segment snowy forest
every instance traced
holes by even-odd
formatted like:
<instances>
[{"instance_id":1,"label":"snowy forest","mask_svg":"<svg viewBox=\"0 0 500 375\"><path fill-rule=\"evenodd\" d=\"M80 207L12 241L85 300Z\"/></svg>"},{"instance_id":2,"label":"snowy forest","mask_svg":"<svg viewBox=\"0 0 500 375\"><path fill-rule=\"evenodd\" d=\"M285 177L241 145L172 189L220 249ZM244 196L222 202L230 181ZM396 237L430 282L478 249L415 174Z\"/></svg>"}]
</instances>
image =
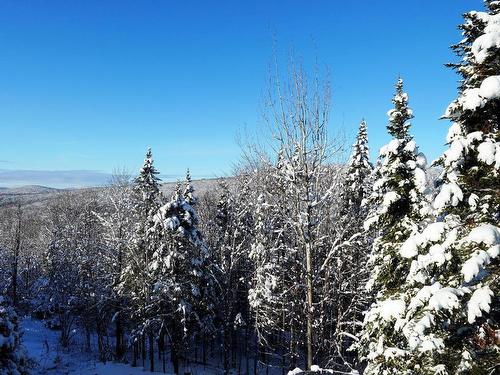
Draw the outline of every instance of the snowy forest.
<instances>
[{"instance_id":1,"label":"snowy forest","mask_svg":"<svg viewBox=\"0 0 500 375\"><path fill-rule=\"evenodd\" d=\"M351 148L340 135L329 131L330 83L322 74L311 75L297 61L271 75L264 117L270 136L243 140L242 155L232 176L216 179L213 187L199 194L188 170L185 179L166 189L154 164L153 149L146 150L143 166L137 174L117 173L106 187L60 191L43 201L0 199L0 375L71 373L65 362L71 352L98 362L92 374L134 374L146 371L174 374L285 374L314 373L386 375L500 374L500 1L486 0L484 10L466 13L453 47L458 59L446 65L458 74L459 85L456 98L448 106L442 120L450 122L445 151L436 161L428 163L412 136L411 92L406 91L404 77L395 76L393 98L387 98L387 130L391 141L381 148L376 161L369 161L369 119L361 120L355 142ZM33 329L47 334L35 355Z\"/></svg>"}]
</instances>

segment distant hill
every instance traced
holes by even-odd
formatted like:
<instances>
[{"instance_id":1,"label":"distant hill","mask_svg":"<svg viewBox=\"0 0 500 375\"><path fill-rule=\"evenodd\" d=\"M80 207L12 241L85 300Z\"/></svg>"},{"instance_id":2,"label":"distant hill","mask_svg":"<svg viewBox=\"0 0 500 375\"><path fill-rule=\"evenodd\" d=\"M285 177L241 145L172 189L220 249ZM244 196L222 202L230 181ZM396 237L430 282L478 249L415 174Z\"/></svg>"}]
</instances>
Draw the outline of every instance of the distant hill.
<instances>
[{"instance_id":1,"label":"distant hill","mask_svg":"<svg viewBox=\"0 0 500 375\"><path fill-rule=\"evenodd\" d=\"M9 204L20 201L24 204L40 204L55 197L62 192L73 191L73 192L84 191L89 189L99 191L106 189L106 187L63 189L52 188L38 185L29 185L25 186L10 188L0 187L0 205ZM195 195L199 197L203 196L206 192L216 191L220 180L223 179L227 181L229 186L234 186L234 177L225 177L223 178L208 178L193 180L192 184L195 190ZM429 195L432 196L436 188L435 183L440 173L440 169L436 168L428 168L427 175L429 187ZM166 182L161 185L161 190L166 198L170 197L176 186L177 182ZM182 189L184 185L184 181L180 180Z\"/></svg>"},{"instance_id":2,"label":"distant hill","mask_svg":"<svg viewBox=\"0 0 500 375\"><path fill-rule=\"evenodd\" d=\"M31 204L45 201L51 198L63 190L43 186L35 185L29 185L25 186L8 188L4 187L0 187L0 205L5 205L11 204L16 202L20 202L23 204Z\"/></svg>"},{"instance_id":3,"label":"distant hill","mask_svg":"<svg viewBox=\"0 0 500 375\"><path fill-rule=\"evenodd\" d=\"M22 204L38 204L56 197L59 193L70 191L75 192L88 190L88 189L100 191L106 189L106 187L78 188L68 189L60 189L36 185L26 185L28 186L14 187L10 188L0 187L0 205L11 204L17 202L22 202ZM213 179L205 179L193 180L192 184L195 190L196 196L201 196L207 192L215 190L220 179L215 178ZM161 185L161 190L166 197L169 197L174 190L177 182L166 182ZM180 181L182 187L183 189L184 181Z\"/></svg>"},{"instance_id":4,"label":"distant hill","mask_svg":"<svg viewBox=\"0 0 500 375\"><path fill-rule=\"evenodd\" d=\"M52 188L38 185L26 185L28 186L14 187L9 188L5 187L0 187L0 195L15 195L36 194L43 194L52 193L58 191L59 189Z\"/></svg>"}]
</instances>

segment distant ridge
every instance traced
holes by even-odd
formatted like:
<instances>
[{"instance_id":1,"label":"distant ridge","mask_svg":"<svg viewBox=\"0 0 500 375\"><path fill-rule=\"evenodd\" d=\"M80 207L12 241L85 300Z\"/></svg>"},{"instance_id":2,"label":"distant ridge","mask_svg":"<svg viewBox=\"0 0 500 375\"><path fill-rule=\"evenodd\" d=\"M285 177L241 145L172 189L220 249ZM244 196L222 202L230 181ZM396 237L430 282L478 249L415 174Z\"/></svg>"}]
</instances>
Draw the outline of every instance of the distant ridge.
<instances>
[{"instance_id":1,"label":"distant ridge","mask_svg":"<svg viewBox=\"0 0 500 375\"><path fill-rule=\"evenodd\" d=\"M56 188L99 186L105 185L110 179L113 174L100 171L88 170L14 170L0 169L0 185L8 187L43 186L50 186Z\"/></svg>"},{"instance_id":2,"label":"distant ridge","mask_svg":"<svg viewBox=\"0 0 500 375\"><path fill-rule=\"evenodd\" d=\"M25 185L27 186L13 187L0 187L0 195L21 195L30 194L28 195L37 194L45 194L59 191L60 189L54 188L38 185Z\"/></svg>"}]
</instances>

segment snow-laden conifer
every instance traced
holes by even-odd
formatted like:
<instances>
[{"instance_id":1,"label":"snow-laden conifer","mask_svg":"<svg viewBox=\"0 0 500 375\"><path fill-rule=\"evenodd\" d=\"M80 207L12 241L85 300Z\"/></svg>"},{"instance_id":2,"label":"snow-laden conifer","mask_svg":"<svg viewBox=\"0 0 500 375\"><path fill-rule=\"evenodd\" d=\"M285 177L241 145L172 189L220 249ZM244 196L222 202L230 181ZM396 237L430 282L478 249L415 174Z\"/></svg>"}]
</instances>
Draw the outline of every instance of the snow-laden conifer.
<instances>
[{"instance_id":1,"label":"snow-laden conifer","mask_svg":"<svg viewBox=\"0 0 500 375\"><path fill-rule=\"evenodd\" d=\"M27 357L24 349L21 345L21 336L18 318L13 308L9 306L3 296L0 296L0 375L23 375L28 374L27 361Z\"/></svg>"},{"instance_id":2,"label":"snow-laden conifer","mask_svg":"<svg viewBox=\"0 0 500 375\"><path fill-rule=\"evenodd\" d=\"M500 136L499 132L500 114L500 1L486 1L487 12L470 12L464 15L465 23L459 27L463 30L463 41L452 47L462 59L458 64L450 64L462 77L458 98L449 105L444 117L452 121L447 138L448 148L436 163L442 167L441 186L433 204L439 214L438 220L411 237L402 245L401 254L412 261L406 289L413 291L407 302L399 324L401 333L409 342L405 371L409 372L416 366L422 374L491 374L499 372L500 296L499 262L500 242Z\"/></svg>"},{"instance_id":3,"label":"snow-laden conifer","mask_svg":"<svg viewBox=\"0 0 500 375\"><path fill-rule=\"evenodd\" d=\"M198 228L199 220L194 207L196 202L190 176L188 171L186 178L184 191L178 183L169 202L160 207L154 218L154 225L153 232L157 246L152 255L152 261L149 266L149 271L154 282L151 308L155 320L160 328L159 334L168 333L172 347L172 359L177 374L181 352L194 336L199 333L209 332L212 328L213 320L214 297L213 292L213 279L209 263L209 250Z\"/></svg>"},{"instance_id":4,"label":"snow-laden conifer","mask_svg":"<svg viewBox=\"0 0 500 375\"><path fill-rule=\"evenodd\" d=\"M356 140L352 147L352 152L349 161L346 176L346 183L345 194L347 203L353 208L360 208L362 202L370 193L370 188L368 185L368 177L372 174L373 168L370 162L368 143L367 126L366 121L362 120L360 124Z\"/></svg>"},{"instance_id":5,"label":"snow-laden conifer","mask_svg":"<svg viewBox=\"0 0 500 375\"><path fill-rule=\"evenodd\" d=\"M375 181L369 202L373 207L365 223L365 228L374 230L376 235L369 261L372 272L371 278L367 286L375 295L375 300L366 315L361 340L361 351L365 352L368 363L366 374L399 374L400 369L396 363L403 355L403 349L407 347L407 343L400 333L396 321L404 313L405 299L405 291L403 287L409 272L409 263L406 259L407 254L401 252L401 246L406 239L418 230L428 211L428 207L424 195L426 178L424 170L425 158L419 153L415 142L409 132L410 124L409 120L413 117L412 111L408 106L408 95L403 90L403 81L399 78L396 85L396 92L392 100L394 108L388 111L389 122L387 128L392 140L380 149L380 155L375 171Z\"/></svg>"},{"instance_id":6,"label":"snow-laden conifer","mask_svg":"<svg viewBox=\"0 0 500 375\"><path fill-rule=\"evenodd\" d=\"M369 198L369 204L373 207L364 224L365 229L374 228L378 235L374 243L371 259L374 269L370 285L377 292L398 287L405 279L409 266L400 261L401 257L399 250L400 246L411 234L415 232L428 211L428 207L423 194L426 188L425 165L425 157L419 152L416 144L409 132L410 120L413 116L412 111L408 106L408 95L403 90L403 80L399 78L396 87L396 93L393 98L394 108L388 111L389 122L387 128L392 138L390 142L381 148L379 158L374 173L375 180L373 186L373 190Z\"/></svg>"},{"instance_id":7,"label":"snow-laden conifer","mask_svg":"<svg viewBox=\"0 0 500 375\"><path fill-rule=\"evenodd\" d=\"M148 150L138 176L134 179L133 194L134 205L133 211L135 226L128 249L124 268L122 272L119 290L120 294L128 298L133 329L132 334L133 339L143 335L148 328L151 334L151 312L147 310L150 303L153 280L151 276L150 268L153 254L157 246L153 231L154 223L154 218L160 206L161 200L158 172L154 165L151 149Z\"/></svg>"}]
</instances>

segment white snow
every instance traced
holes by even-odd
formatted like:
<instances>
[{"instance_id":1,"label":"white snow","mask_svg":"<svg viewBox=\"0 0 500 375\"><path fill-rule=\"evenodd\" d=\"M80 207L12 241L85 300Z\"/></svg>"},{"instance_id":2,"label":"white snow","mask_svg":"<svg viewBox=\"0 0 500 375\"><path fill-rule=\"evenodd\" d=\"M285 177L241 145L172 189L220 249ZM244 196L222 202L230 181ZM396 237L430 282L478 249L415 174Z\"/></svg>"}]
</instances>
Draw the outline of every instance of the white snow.
<instances>
[{"instance_id":1,"label":"white snow","mask_svg":"<svg viewBox=\"0 0 500 375\"><path fill-rule=\"evenodd\" d=\"M452 206L456 206L463 198L463 193L458 184L450 182L442 185L440 193L435 197L433 204L434 208L438 210L443 209L447 204L451 203Z\"/></svg>"},{"instance_id":2,"label":"white snow","mask_svg":"<svg viewBox=\"0 0 500 375\"><path fill-rule=\"evenodd\" d=\"M317 365L312 365L310 371L313 372L320 372L325 373L325 372L334 374L334 371L329 369L324 369ZM295 375L304 373L304 371L298 367L294 369L289 371L288 371L287 375ZM344 372L344 374L349 374L356 375L360 374L355 370L351 371L353 372L347 373Z\"/></svg>"},{"instance_id":3,"label":"white snow","mask_svg":"<svg viewBox=\"0 0 500 375\"><path fill-rule=\"evenodd\" d=\"M381 148L381 152L380 150L381 155L388 155L386 154L391 153L396 154L398 151L399 146L400 148L401 142L401 141L397 139L392 139L388 144Z\"/></svg>"},{"instance_id":4,"label":"white snow","mask_svg":"<svg viewBox=\"0 0 500 375\"><path fill-rule=\"evenodd\" d=\"M500 244L500 229L492 224L484 224L471 230L471 231L464 241L468 243L484 244L489 246L489 250L476 249L471 256L463 265L461 271L465 281L469 282L475 277L490 263L492 258L496 258L498 256Z\"/></svg>"},{"instance_id":5,"label":"white snow","mask_svg":"<svg viewBox=\"0 0 500 375\"><path fill-rule=\"evenodd\" d=\"M107 363L100 362L95 358L94 353L88 353L82 349L80 342L74 342L72 348L63 350L59 343L59 338L60 332L48 329L44 326L43 322L29 318L26 318L21 320L21 325L24 332L22 342L27 351L28 355L33 359L36 364L35 368L31 371L31 375L44 375L48 374L57 375L143 375L151 372L141 366L133 367L125 363L105 362ZM192 364L188 370L194 375L210 375L222 373L223 370L210 365L205 366ZM162 367L158 362L155 374L163 373ZM167 374L173 375L172 369L169 362L167 369ZM74 334L78 337L78 331Z\"/></svg>"},{"instance_id":6,"label":"white snow","mask_svg":"<svg viewBox=\"0 0 500 375\"><path fill-rule=\"evenodd\" d=\"M486 140L486 141L481 143L477 148L478 152L478 159L488 165L492 165L496 162L498 158L498 154L500 153L500 145L497 144L490 140Z\"/></svg>"},{"instance_id":7,"label":"white snow","mask_svg":"<svg viewBox=\"0 0 500 375\"><path fill-rule=\"evenodd\" d=\"M445 230L445 222L436 222L428 225L421 233L417 233L411 236L404 242L399 251L401 256L405 258L411 258L415 257L418 253L418 247L424 246L430 242L435 242L440 241Z\"/></svg>"},{"instance_id":8,"label":"white snow","mask_svg":"<svg viewBox=\"0 0 500 375\"><path fill-rule=\"evenodd\" d=\"M457 289L449 287L444 287L446 288L441 288L434 292L430 299L428 304L429 308L438 311L443 309L450 310L458 308L460 304L458 297L464 293Z\"/></svg>"},{"instance_id":9,"label":"white snow","mask_svg":"<svg viewBox=\"0 0 500 375\"><path fill-rule=\"evenodd\" d=\"M462 137L456 137L451 143L449 149L444 152L445 160L445 166L449 166L455 164L460 161L461 161L466 151L467 144L466 140Z\"/></svg>"},{"instance_id":10,"label":"white snow","mask_svg":"<svg viewBox=\"0 0 500 375\"><path fill-rule=\"evenodd\" d=\"M400 318L403 314L405 310L405 302L400 299L388 299L380 302L378 307L380 316L384 321L388 321L394 319Z\"/></svg>"},{"instance_id":11,"label":"white snow","mask_svg":"<svg viewBox=\"0 0 500 375\"><path fill-rule=\"evenodd\" d=\"M459 123L454 122L450 127L447 134L447 138L446 139L448 143L451 143L456 136L461 135L462 131L461 132L461 127Z\"/></svg>"},{"instance_id":12,"label":"white snow","mask_svg":"<svg viewBox=\"0 0 500 375\"><path fill-rule=\"evenodd\" d=\"M500 243L499 245L495 245L490 247L487 251L487 252L491 258L496 258L500 253Z\"/></svg>"},{"instance_id":13,"label":"white snow","mask_svg":"<svg viewBox=\"0 0 500 375\"><path fill-rule=\"evenodd\" d=\"M431 285L428 285L421 288L417 293L411 300L408 306L408 311L412 313L420 307L424 306L426 302L430 299L432 295L436 293L442 287L439 282L436 282Z\"/></svg>"},{"instance_id":14,"label":"white snow","mask_svg":"<svg viewBox=\"0 0 500 375\"><path fill-rule=\"evenodd\" d=\"M480 95L480 89L478 88L471 88L473 89L468 89L464 91L462 95L458 100L464 110L474 110L479 107L481 107L484 105L484 101L482 97Z\"/></svg>"},{"instance_id":15,"label":"white snow","mask_svg":"<svg viewBox=\"0 0 500 375\"><path fill-rule=\"evenodd\" d=\"M422 169L425 169L427 165L427 159L424 153L421 152L417 154L416 161L417 165Z\"/></svg>"},{"instance_id":16,"label":"white snow","mask_svg":"<svg viewBox=\"0 0 500 375\"><path fill-rule=\"evenodd\" d=\"M483 80L479 88L472 88L465 90L462 94L458 99L458 103L462 108L464 110L474 110L478 108L484 107L487 102L493 99L500 98L500 76L490 76ZM452 103L449 107L453 107L456 103Z\"/></svg>"},{"instance_id":17,"label":"white snow","mask_svg":"<svg viewBox=\"0 0 500 375\"><path fill-rule=\"evenodd\" d=\"M424 192L426 190L427 184L427 178L425 173L422 169L417 167L414 171L415 179L415 181L417 188L420 192Z\"/></svg>"},{"instance_id":18,"label":"white snow","mask_svg":"<svg viewBox=\"0 0 500 375\"><path fill-rule=\"evenodd\" d=\"M468 322L472 324L475 320L477 318L482 316L482 311L488 313L490 310L491 299L494 294L492 290L487 286L476 289L470 299L467 305Z\"/></svg>"},{"instance_id":19,"label":"white snow","mask_svg":"<svg viewBox=\"0 0 500 375\"><path fill-rule=\"evenodd\" d=\"M500 75L496 75L494 76L490 76L483 80L480 87L480 91L479 95L483 98L487 100L495 99L500 98Z\"/></svg>"},{"instance_id":20,"label":"white snow","mask_svg":"<svg viewBox=\"0 0 500 375\"><path fill-rule=\"evenodd\" d=\"M462 267L461 272L464 277L465 282L470 282L473 278L477 276L484 267L490 263L490 257L488 253L483 250L476 250L471 258L470 258L464 263Z\"/></svg>"},{"instance_id":21,"label":"white snow","mask_svg":"<svg viewBox=\"0 0 500 375\"><path fill-rule=\"evenodd\" d=\"M382 203L380 210L380 213L384 213L388 211L389 206L395 202L399 199L400 199L400 195L396 192L392 191L389 191L384 195Z\"/></svg>"},{"instance_id":22,"label":"white snow","mask_svg":"<svg viewBox=\"0 0 500 375\"><path fill-rule=\"evenodd\" d=\"M482 225L471 230L471 231L467 237L467 241L472 242L479 243L477 244L484 243L492 246L495 245L500 244L500 228L497 227L491 224L484 224Z\"/></svg>"},{"instance_id":23,"label":"white snow","mask_svg":"<svg viewBox=\"0 0 500 375\"><path fill-rule=\"evenodd\" d=\"M440 240L445 230L445 223L443 222L436 222L430 224L426 227L422 233L423 242L435 242Z\"/></svg>"},{"instance_id":24,"label":"white snow","mask_svg":"<svg viewBox=\"0 0 500 375\"><path fill-rule=\"evenodd\" d=\"M412 141L407 142L403 150L406 151L411 152L415 152L417 148L416 143L414 140L410 140Z\"/></svg>"},{"instance_id":25,"label":"white snow","mask_svg":"<svg viewBox=\"0 0 500 375\"><path fill-rule=\"evenodd\" d=\"M443 265L447 260L449 260L450 255L445 252L445 247L440 244L433 244L429 249L429 255L432 259L435 264L439 266Z\"/></svg>"},{"instance_id":26,"label":"white snow","mask_svg":"<svg viewBox=\"0 0 500 375\"><path fill-rule=\"evenodd\" d=\"M471 193L468 200L468 203L472 210L473 211L475 211L476 210L479 199L479 198L476 194L472 193Z\"/></svg>"},{"instance_id":27,"label":"white snow","mask_svg":"<svg viewBox=\"0 0 500 375\"><path fill-rule=\"evenodd\" d=\"M484 30L484 34L480 36L474 41L472 45L471 50L475 58L476 62L483 63L490 54L491 49L496 48L500 48L500 14L495 15L491 15L486 18L488 22Z\"/></svg>"},{"instance_id":28,"label":"white snow","mask_svg":"<svg viewBox=\"0 0 500 375\"><path fill-rule=\"evenodd\" d=\"M483 107L489 100L500 98L500 76L496 75L494 76L489 76L483 80L479 88L470 88L465 90L456 102L451 103L446 112L446 116L453 112L457 105L463 109L461 110L474 110ZM457 129L450 129L448 135L448 143L453 136L458 134Z\"/></svg>"},{"instance_id":29,"label":"white snow","mask_svg":"<svg viewBox=\"0 0 500 375\"><path fill-rule=\"evenodd\" d=\"M399 254L404 258L412 258L418 254L418 245L416 241L416 237L415 236L411 236L404 242L399 251Z\"/></svg>"}]
</instances>

